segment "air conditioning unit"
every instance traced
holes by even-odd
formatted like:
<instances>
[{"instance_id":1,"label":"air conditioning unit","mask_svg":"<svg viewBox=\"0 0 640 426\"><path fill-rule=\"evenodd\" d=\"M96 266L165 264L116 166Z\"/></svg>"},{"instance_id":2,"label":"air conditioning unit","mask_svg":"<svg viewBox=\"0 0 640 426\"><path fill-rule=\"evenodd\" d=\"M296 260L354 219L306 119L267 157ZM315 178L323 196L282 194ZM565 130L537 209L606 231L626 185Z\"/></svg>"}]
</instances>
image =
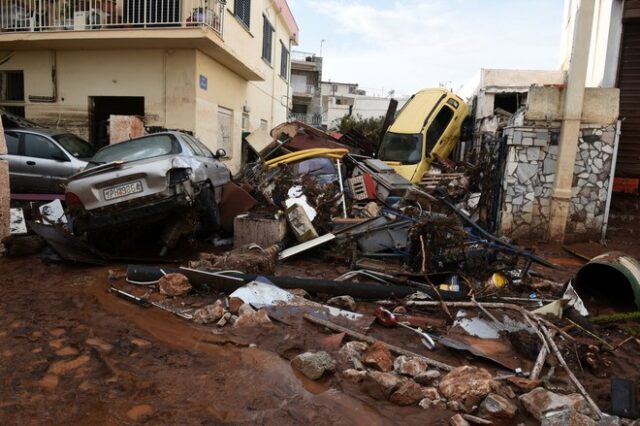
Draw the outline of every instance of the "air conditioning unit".
<instances>
[{"instance_id":1,"label":"air conditioning unit","mask_svg":"<svg viewBox=\"0 0 640 426\"><path fill-rule=\"evenodd\" d=\"M90 12L88 11L78 11L74 12L74 30L83 30L88 29L88 17Z\"/></svg>"},{"instance_id":2,"label":"air conditioning unit","mask_svg":"<svg viewBox=\"0 0 640 426\"><path fill-rule=\"evenodd\" d=\"M108 13L98 9L92 9L89 11L76 11L74 14L74 29L76 30L99 29L104 25L108 23L109 15Z\"/></svg>"}]
</instances>

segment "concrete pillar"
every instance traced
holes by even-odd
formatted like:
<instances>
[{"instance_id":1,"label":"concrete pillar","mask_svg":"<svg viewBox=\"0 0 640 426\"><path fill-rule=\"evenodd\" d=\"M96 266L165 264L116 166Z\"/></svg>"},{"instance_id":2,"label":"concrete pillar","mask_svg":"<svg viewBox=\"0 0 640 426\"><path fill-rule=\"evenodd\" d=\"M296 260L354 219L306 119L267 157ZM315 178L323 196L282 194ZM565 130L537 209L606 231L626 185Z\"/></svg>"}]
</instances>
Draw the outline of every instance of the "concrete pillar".
<instances>
[{"instance_id":1,"label":"concrete pillar","mask_svg":"<svg viewBox=\"0 0 640 426\"><path fill-rule=\"evenodd\" d=\"M0 160L0 240L1 240L10 234L10 192L9 181L8 162L5 160ZM0 120L0 155L3 155L7 153L7 149L4 136L4 132L1 119Z\"/></svg>"},{"instance_id":2,"label":"concrete pillar","mask_svg":"<svg viewBox=\"0 0 640 426\"><path fill-rule=\"evenodd\" d=\"M594 10L594 0L581 0L576 13L571 54L564 100L564 107L559 142L559 149L551 207L551 218L549 228L551 240L560 242L564 240L566 224L568 219L572 193L572 186L575 160L579 136L586 78Z\"/></svg>"}]
</instances>

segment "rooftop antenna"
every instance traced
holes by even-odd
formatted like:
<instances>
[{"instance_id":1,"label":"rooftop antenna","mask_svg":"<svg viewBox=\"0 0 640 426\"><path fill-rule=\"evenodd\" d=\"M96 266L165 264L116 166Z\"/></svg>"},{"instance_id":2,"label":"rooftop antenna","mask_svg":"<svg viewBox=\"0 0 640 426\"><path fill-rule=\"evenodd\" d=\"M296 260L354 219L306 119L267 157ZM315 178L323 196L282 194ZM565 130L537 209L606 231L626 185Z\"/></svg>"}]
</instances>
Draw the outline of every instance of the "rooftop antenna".
<instances>
[{"instance_id":1,"label":"rooftop antenna","mask_svg":"<svg viewBox=\"0 0 640 426\"><path fill-rule=\"evenodd\" d=\"M324 39L322 39L320 45L320 51L319 56L322 57L323 47L324 44L326 40Z\"/></svg>"}]
</instances>

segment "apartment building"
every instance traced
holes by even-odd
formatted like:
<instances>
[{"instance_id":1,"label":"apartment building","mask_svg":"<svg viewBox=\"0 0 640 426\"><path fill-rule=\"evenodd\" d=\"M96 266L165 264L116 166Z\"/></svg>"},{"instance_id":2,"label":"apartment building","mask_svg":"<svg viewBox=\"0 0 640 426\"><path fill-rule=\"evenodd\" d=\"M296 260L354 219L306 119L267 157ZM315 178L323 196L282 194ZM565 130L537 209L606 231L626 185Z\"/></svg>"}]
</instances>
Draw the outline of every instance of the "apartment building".
<instances>
[{"instance_id":1,"label":"apartment building","mask_svg":"<svg viewBox=\"0 0 640 426\"><path fill-rule=\"evenodd\" d=\"M224 148L230 157L229 166L234 169L240 165L242 132L271 127L286 120L290 104L289 87L291 46L297 44L299 30L286 0L34 0L26 1L0 0L0 106L43 125L73 131L100 146L108 143L107 124L110 115L138 115L144 117L145 125L189 131L213 149Z\"/></svg>"},{"instance_id":2,"label":"apartment building","mask_svg":"<svg viewBox=\"0 0 640 426\"><path fill-rule=\"evenodd\" d=\"M300 52L293 51L291 63L291 76L292 108L290 118L312 125L321 125L322 117L321 90L320 86L322 78L322 57L316 55L312 53Z\"/></svg>"}]
</instances>

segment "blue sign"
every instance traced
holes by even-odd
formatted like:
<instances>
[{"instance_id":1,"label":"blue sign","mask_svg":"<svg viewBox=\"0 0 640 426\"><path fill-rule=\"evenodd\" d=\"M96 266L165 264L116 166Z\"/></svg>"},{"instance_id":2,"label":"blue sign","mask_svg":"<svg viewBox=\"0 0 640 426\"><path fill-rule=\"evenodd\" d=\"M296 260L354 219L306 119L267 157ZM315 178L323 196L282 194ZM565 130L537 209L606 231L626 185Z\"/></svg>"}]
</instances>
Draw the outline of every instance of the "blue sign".
<instances>
[{"instance_id":1,"label":"blue sign","mask_svg":"<svg viewBox=\"0 0 640 426\"><path fill-rule=\"evenodd\" d=\"M203 75L200 75L199 78L199 85L201 89L206 90L207 90L207 86L208 82L207 77Z\"/></svg>"}]
</instances>

